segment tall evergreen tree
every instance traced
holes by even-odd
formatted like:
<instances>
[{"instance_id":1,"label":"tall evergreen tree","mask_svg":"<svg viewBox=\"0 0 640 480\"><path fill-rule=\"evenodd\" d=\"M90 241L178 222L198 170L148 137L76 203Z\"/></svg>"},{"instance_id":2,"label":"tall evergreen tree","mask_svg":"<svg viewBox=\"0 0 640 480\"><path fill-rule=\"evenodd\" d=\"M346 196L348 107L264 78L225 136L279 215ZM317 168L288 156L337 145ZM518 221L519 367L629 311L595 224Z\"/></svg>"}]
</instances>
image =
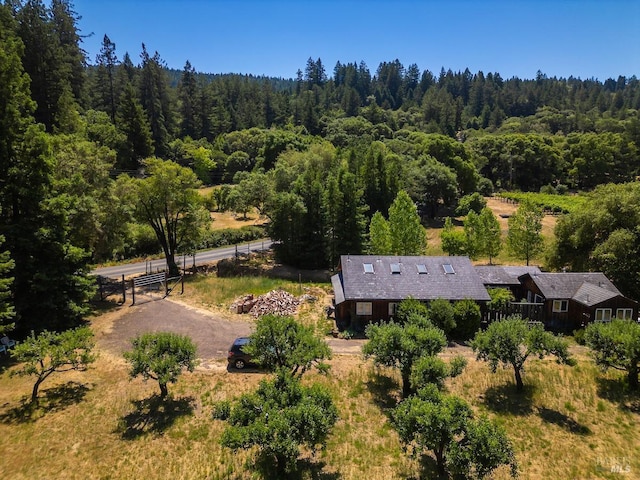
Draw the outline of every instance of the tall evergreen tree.
<instances>
[{"instance_id":1,"label":"tall evergreen tree","mask_svg":"<svg viewBox=\"0 0 640 480\"><path fill-rule=\"evenodd\" d=\"M135 91L132 85L128 84L124 89L122 97L120 101L120 107L118 117L118 126L120 130L126 137L125 148L119 153L118 164L119 168L127 170L137 170L140 166L140 161L153 154L153 142L151 136L151 130L146 116L143 109L136 96Z\"/></svg>"},{"instance_id":2,"label":"tall evergreen tree","mask_svg":"<svg viewBox=\"0 0 640 480\"><path fill-rule=\"evenodd\" d=\"M102 107L108 111L113 123L116 124L116 70L118 63L116 52L116 46L105 33L100 51L96 58L97 65L96 80L96 90L93 94L99 97L99 101Z\"/></svg>"},{"instance_id":3,"label":"tall evergreen tree","mask_svg":"<svg viewBox=\"0 0 640 480\"><path fill-rule=\"evenodd\" d=\"M168 144L170 140L170 133L173 127L173 114L167 78L163 63L157 51L152 58L146 50L146 46L142 43L140 90L141 102L149 119L156 155L165 158L168 152Z\"/></svg>"},{"instance_id":4,"label":"tall evergreen tree","mask_svg":"<svg viewBox=\"0 0 640 480\"><path fill-rule=\"evenodd\" d=\"M84 104L86 76L86 60L85 53L81 46L82 39L77 24L81 18L73 9L73 3L69 0L51 0L51 19L53 26L53 31L57 38L60 48L60 59L63 63L64 72L72 94L75 101L80 105Z\"/></svg>"},{"instance_id":5,"label":"tall evergreen tree","mask_svg":"<svg viewBox=\"0 0 640 480\"><path fill-rule=\"evenodd\" d=\"M7 6L0 6L0 88L6 91L0 95L0 178L6 180L0 184L0 233L6 237L6 246L15 262L15 280L12 288L18 329L22 331L65 328L78 323L87 311L86 302L91 291L90 283L86 276L86 258L83 251L69 243L65 223L65 213L52 191L52 160L49 141L42 125L34 124L32 114L36 107L29 97L29 83L20 61L23 46L14 33L15 27Z\"/></svg>"},{"instance_id":6,"label":"tall evergreen tree","mask_svg":"<svg viewBox=\"0 0 640 480\"><path fill-rule=\"evenodd\" d=\"M188 136L194 139L200 138L200 134L202 129L199 125L198 108L198 93L195 69L192 66L188 60L185 64L178 89L179 98L181 103L180 108L181 119L180 132L182 137Z\"/></svg>"}]
</instances>

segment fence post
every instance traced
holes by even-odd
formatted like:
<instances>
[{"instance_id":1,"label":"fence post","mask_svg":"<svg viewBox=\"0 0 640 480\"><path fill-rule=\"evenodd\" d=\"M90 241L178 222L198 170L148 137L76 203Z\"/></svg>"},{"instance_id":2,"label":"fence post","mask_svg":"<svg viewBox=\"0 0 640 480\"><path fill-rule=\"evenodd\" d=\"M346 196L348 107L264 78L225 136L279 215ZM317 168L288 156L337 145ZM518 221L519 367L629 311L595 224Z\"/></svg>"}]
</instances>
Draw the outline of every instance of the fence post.
<instances>
[{"instance_id":1,"label":"fence post","mask_svg":"<svg viewBox=\"0 0 640 480\"><path fill-rule=\"evenodd\" d=\"M165 271L164 277L165 291L165 297L169 295L168 277L168 273Z\"/></svg>"},{"instance_id":2,"label":"fence post","mask_svg":"<svg viewBox=\"0 0 640 480\"><path fill-rule=\"evenodd\" d=\"M123 273L122 278L122 292L123 298L122 303L124 304L126 301L126 288L125 277Z\"/></svg>"},{"instance_id":3,"label":"fence post","mask_svg":"<svg viewBox=\"0 0 640 480\"><path fill-rule=\"evenodd\" d=\"M135 283L133 279L131 280L132 290L132 305L136 304L135 303Z\"/></svg>"}]
</instances>

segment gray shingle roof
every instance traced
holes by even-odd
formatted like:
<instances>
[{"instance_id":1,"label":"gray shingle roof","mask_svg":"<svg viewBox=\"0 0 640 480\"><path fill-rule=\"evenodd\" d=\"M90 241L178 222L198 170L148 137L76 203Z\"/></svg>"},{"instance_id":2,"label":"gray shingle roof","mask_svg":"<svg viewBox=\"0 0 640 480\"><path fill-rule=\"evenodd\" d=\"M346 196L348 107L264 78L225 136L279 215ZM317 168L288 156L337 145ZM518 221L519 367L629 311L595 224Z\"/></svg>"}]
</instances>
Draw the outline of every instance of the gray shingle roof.
<instances>
[{"instance_id":1,"label":"gray shingle roof","mask_svg":"<svg viewBox=\"0 0 640 480\"><path fill-rule=\"evenodd\" d=\"M411 297L421 300L431 300L439 298L450 300L461 300L467 298L479 301L491 300L481 279L475 270L468 257L445 256L441 257L417 256L404 256L346 255L341 257L341 273L332 277L337 304L340 298L347 300L400 300ZM401 273L392 273L391 264L399 264ZM373 273L365 273L365 264L373 265ZM444 265L451 265L455 273L445 273ZM427 273L419 273L419 265L424 265Z\"/></svg>"},{"instance_id":2,"label":"gray shingle roof","mask_svg":"<svg viewBox=\"0 0 640 480\"><path fill-rule=\"evenodd\" d=\"M485 285L495 285L516 286L520 285L519 277L524 274L529 273L532 275L541 273L540 268L533 266L475 266L474 268L483 281Z\"/></svg>"},{"instance_id":3,"label":"gray shingle roof","mask_svg":"<svg viewBox=\"0 0 640 480\"><path fill-rule=\"evenodd\" d=\"M591 273L587 272L583 273L575 273L545 273L530 275L533 281L546 299L568 299L573 297L585 283L590 284L597 288L612 293L614 297L622 294L605 275L599 272ZM604 294L600 291L600 295Z\"/></svg>"},{"instance_id":4,"label":"gray shingle roof","mask_svg":"<svg viewBox=\"0 0 640 480\"><path fill-rule=\"evenodd\" d=\"M596 285L589 283L583 283L572 297L572 299L586 306L593 306L615 297L618 296L615 292L610 291Z\"/></svg>"}]
</instances>

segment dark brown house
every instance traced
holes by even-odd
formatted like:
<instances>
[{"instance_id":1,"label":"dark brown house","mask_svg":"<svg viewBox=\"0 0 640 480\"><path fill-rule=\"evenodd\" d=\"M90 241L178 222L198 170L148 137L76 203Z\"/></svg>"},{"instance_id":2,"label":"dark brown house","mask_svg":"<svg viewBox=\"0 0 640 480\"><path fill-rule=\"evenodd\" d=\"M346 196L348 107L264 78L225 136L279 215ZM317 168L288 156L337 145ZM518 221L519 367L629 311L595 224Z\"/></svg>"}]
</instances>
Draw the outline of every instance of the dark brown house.
<instances>
[{"instance_id":1,"label":"dark brown house","mask_svg":"<svg viewBox=\"0 0 640 480\"><path fill-rule=\"evenodd\" d=\"M489 301L490 297L480 277L468 257L448 256L439 257L423 256L410 256L342 255L340 261L338 273L331 278L334 294L336 323L340 329L349 328L361 330L372 321L386 321L394 317L398 303L409 297L426 302L440 298L452 301L467 299L472 299L480 303Z\"/></svg>"},{"instance_id":2,"label":"dark brown house","mask_svg":"<svg viewBox=\"0 0 640 480\"><path fill-rule=\"evenodd\" d=\"M624 297L621 293L603 273L526 273L519 277L528 302L543 303L545 327L552 330L569 332L582 327L588 323L595 321L609 321L613 318L624 319L638 319L638 303L631 299Z\"/></svg>"}]
</instances>

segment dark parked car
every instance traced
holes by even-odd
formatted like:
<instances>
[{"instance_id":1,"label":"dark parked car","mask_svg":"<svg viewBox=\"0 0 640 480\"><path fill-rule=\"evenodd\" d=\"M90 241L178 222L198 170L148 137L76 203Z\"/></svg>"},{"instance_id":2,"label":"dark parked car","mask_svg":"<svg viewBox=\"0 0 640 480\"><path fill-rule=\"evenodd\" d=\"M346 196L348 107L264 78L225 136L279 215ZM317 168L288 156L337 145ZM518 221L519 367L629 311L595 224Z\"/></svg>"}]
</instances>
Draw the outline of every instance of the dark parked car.
<instances>
[{"instance_id":1,"label":"dark parked car","mask_svg":"<svg viewBox=\"0 0 640 480\"><path fill-rule=\"evenodd\" d=\"M251 356L243 351L243 347L247 345L250 339L247 337L238 337L234 342L230 348L228 354L228 364L238 369L243 369L246 365L252 364L252 360Z\"/></svg>"}]
</instances>

